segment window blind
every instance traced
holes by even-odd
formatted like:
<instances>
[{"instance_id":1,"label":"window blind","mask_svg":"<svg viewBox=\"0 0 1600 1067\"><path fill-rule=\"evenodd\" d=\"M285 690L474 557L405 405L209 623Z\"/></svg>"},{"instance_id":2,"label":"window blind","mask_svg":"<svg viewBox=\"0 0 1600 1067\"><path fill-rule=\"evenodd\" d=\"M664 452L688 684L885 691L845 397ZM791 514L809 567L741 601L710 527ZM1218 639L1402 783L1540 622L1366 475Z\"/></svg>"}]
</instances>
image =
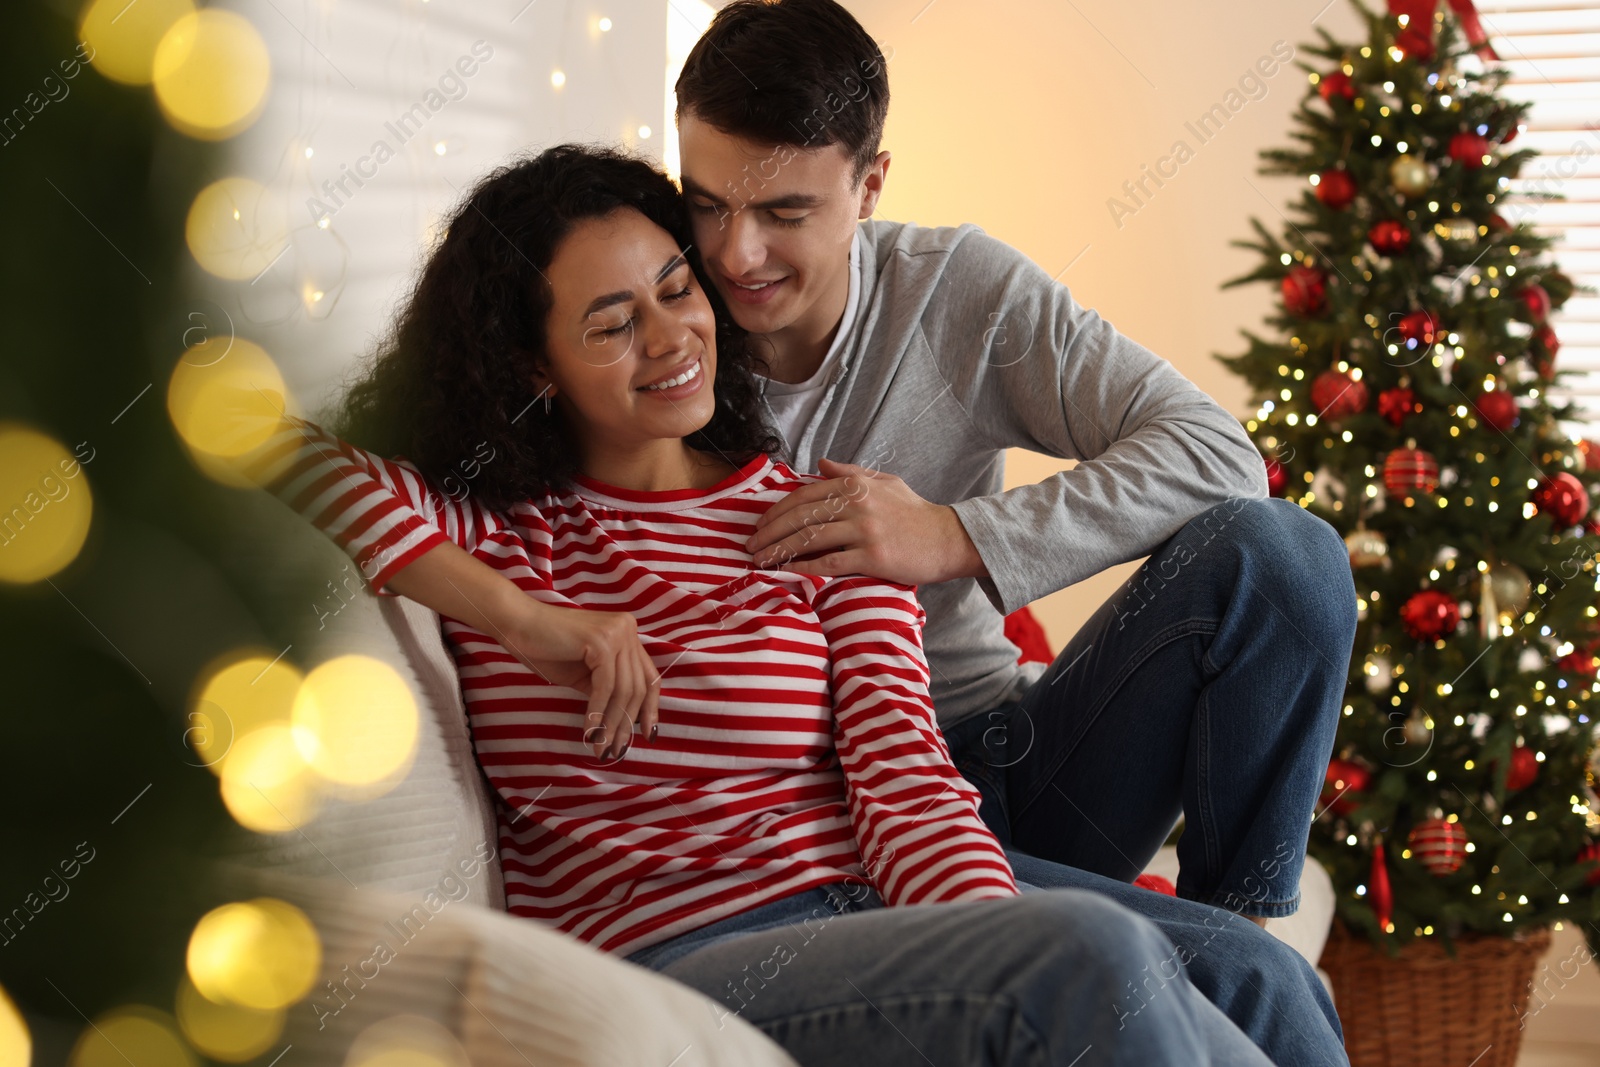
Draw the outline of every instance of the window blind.
<instances>
[{"instance_id":1,"label":"window blind","mask_svg":"<svg viewBox=\"0 0 1600 1067\"><path fill-rule=\"evenodd\" d=\"M1559 269L1578 285L1600 288L1600 5L1591 0L1486 0L1477 5L1496 52L1511 73L1502 92L1508 99L1531 102L1525 129L1507 150L1529 147L1541 152L1510 185L1505 215L1513 221L1524 221L1554 240L1551 253ZM1573 436L1600 439L1600 296L1579 292L1550 321L1562 344L1556 366L1571 372L1552 391L1554 401L1569 399L1586 410L1587 419L1563 424ZM1545 202L1528 198L1529 193L1557 193L1565 199Z\"/></svg>"}]
</instances>

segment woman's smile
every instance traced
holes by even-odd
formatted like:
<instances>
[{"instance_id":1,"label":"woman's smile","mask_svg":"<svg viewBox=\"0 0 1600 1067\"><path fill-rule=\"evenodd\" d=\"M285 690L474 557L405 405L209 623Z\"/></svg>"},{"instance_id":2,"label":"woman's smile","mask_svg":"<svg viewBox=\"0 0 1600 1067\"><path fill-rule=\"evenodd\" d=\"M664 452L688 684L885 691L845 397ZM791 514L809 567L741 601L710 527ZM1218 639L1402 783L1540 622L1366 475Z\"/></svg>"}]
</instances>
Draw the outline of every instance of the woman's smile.
<instances>
[{"instance_id":1,"label":"woman's smile","mask_svg":"<svg viewBox=\"0 0 1600 1067\"><path fill-rule=\"evenodd\" d=\"M696 394L704 385L703 363L701 357L697 357L686 369L679 370L637 390L648 395L661 397L671 400L681 399Z\"/></svg>"}]
</instances>

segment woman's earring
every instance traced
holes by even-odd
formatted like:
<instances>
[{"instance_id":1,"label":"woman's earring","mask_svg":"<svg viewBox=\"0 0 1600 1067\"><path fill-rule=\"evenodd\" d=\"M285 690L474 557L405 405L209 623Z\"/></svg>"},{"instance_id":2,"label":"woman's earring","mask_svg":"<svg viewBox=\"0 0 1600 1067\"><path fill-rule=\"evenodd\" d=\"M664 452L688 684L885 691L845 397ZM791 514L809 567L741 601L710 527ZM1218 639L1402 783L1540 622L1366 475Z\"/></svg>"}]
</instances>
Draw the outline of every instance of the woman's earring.
<instances>
[{"instance_id":1,"label":"woman's earring","mask_svg":"<svg viewBox=\"0 0 1600 1067\"><path fill-rule=\"evenodd\" d=\"M551 409L551 402L550 385L547 384L541 391L536 398L542 397L543 401L545 414L549 416Z\"/></svg>"}]
</instances>

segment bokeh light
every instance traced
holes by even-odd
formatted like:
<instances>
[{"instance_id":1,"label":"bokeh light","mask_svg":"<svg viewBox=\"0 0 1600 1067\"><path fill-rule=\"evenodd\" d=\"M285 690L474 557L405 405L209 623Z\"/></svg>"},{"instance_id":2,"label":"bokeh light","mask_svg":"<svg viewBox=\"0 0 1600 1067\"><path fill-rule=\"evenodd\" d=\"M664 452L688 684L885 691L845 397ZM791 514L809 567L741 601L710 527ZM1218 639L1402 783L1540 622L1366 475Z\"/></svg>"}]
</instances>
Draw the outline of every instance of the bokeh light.
<instances>
[{"instance_id":1,"label":"bokeh light","mask_svg":"<svg viewBox=\"0 0 1600 1067\"><path fill-rule=\"evenodd\" d=\"M262 185L247 178L234 176L221 179L205 187L195 198L187 215L185 233L187 244L197 263L207 272L227 280L254 280L282 254L287 244L288 226L285 208Z\"/></svg>"},{"instance_id":2,"label":"bokeh light","mask_svg":"<svg viewBox=\"0 0 1600 1067\"><path fill-rule=\"evenodd\" d=\"M386 1018L365 1028L352 1043L346 1055L343 1067L470 1067L470 1062L460 1044L444 1026L423 1016L406 1014Z\"/></svg>"},{"instance_id":3,"label":"bokeh light","mask_svg":"<svg viewBox=\"0 0 1600 1067\"><path fill-rule=\"evenodd\" d=\"M176 999L176 1015L183 1034L193 1046L211 1058L231 1063L245 1062L269 1050L277 1041L284 1028L286 1013L285 1008L263 1010L232 1004L219 1004L203 996L186 976L181 979Z\"/></svg>"},{"instance_id":4,"label":"bokeh light","mask_svg":"<svg viewBox=\"0 0 1600 1067\"><path fill-rule=\"evenodd\" d=\"M41 581L59 572L76 558L88 536L93 508L86 472L69 451L55 439L17 423L0 423L0 549L0 580L19 584Z\"/></svg>"},{"instance_id":5,"label":"bokeh light","mask_svg":"<svg viewBox=\"0 0 1600 1067\"><path fill-rule=\"evenodd\" d=\"M25 1022L4 989L0 986L0 1063L28 1067L31 1060L31 1038Z\"/></svg>"},{"instance_id":6,"label":"bokeh light","mask_svg":"<svg viewBox=\"0 0 1600 1067\"><path fill-rule=\"evenodd\" d=\"M286 406L287 388L276 364L259 345L234 337L225 357L216 360L213 350L217 342L209 340L188 350L176 363L168 387L167 408L177 433L191 449L217 457L242 457L268 440L280 427Z\"/></svg>"},{"instance_id":7,"label":"bokeh light","mask_svg":"<svg viewBox=\"0 0 1600 1067\"><path fill-rule=\"evenodd\" d=\"M203 765L220 775L223 763L237 740L262 726L275 722L288 724L296 693L303 680L303 674L280 658L234 650L199 672L202 682L190 703L185 738Z\"/></svg>"},{"instance_id":8,"label":"bokeh light","mask_svg":"<svg viewBox=\"0 0 1600 1067\"><path fill-rule=\"evenodd\" d=\"M304 912L285 901L265 897L223 905L202 916L192 933L187 950L187 970L191 982L202 996L214 1002L265 1010L282 1009L303 997L310 989L321 966L321 946L314 927Z\"/></svg>"},{"instance_id":9,"label":"bokeh light","mask_svg":"<svg viewBox=\"0 0 1600 1067\"><path fill-rule=\"evenodd\" d=\"M319 810L322 799L319 782L300 754L289 724L279 722L267 724L237 738L221 769L221 796L229 812L241 826L263 833L282 833L304 826Z\"/></svg>"},{"instance_id":10,"label":"bokeh light","mask_svg":"<svg viewBox=\"0 0 1600 1067\"><path fill-rule=\"evenodd\" d=\"M409 767L417 739L419 718L412 691L393 668L371 657L351 655L332 659L310 671L300 689L292 713L294 740L303 758L319 774L333 783L367 787L394 778Z\"/></svg>"},{"instance_id":11,"label":"bokeh light","mask_svg":"<svg viewBox=\"0 0 1600 1067\"><path fill-rule=\"evenodd\" d=\"M142 1005L130 1005L104 1013L82 1031L68 1058L69 1067L126 1067L130 1063L145 1067L199 1067L198 1059L178 1032L175 1022L170 1015Z\"/></svg>"},{"instance_id":12,"label":"bokeh light","mask_svg":"<svg viewBox=\"0 0 1600 1067\"><path fill-rule=\"evenodd\" d=\"M78 38L88 46L89 62L106 77L125 84L143 85L152 82L154 58L158 44L174 24L194 11L192 0L138 0L137 4L124 0L94 0L84 8L79 24Z\"/></svg>"},{"instance_id":13,"label":"bokeh light","mask_svg":"<svg viewBox=\"0 0 1600 1067\"><path fill-rule=\"evenodd\" d=\"M156 97L166 118L176 129L197 139L220 140L233 136L250 126L262 110L270 82L270 59L263 39L248 18L220 8L209 8L184 16L171 26L155 49L152 72Z\"/></svg>"}]
</instances>

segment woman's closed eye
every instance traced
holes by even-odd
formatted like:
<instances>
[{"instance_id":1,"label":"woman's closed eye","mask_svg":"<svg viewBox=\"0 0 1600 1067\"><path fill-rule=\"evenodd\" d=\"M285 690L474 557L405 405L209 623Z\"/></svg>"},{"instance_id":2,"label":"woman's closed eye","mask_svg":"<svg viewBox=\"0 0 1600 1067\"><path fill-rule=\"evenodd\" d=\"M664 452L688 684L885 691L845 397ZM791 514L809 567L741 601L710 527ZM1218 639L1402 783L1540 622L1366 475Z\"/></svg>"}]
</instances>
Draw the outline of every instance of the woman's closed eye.
<instances>
[{"instance_id":1,"label":"woman's closed eye","mask_svg":"<svg viewBox=\"0 0 1600 1067\"><path fill-rule=\"evenodd\" d=\"M693 291L693 285L686 285L682 290L667 295L662 298L662 304L676 304L687 298ZM617 334L631 329L634 320L631 316L617 326L599 329L599 332L605 335Z\"/></svg>"}]
</instances>

